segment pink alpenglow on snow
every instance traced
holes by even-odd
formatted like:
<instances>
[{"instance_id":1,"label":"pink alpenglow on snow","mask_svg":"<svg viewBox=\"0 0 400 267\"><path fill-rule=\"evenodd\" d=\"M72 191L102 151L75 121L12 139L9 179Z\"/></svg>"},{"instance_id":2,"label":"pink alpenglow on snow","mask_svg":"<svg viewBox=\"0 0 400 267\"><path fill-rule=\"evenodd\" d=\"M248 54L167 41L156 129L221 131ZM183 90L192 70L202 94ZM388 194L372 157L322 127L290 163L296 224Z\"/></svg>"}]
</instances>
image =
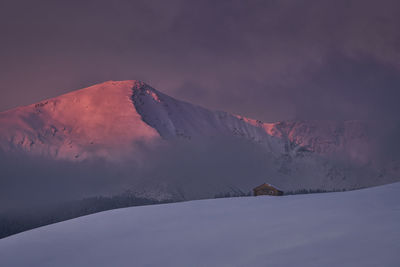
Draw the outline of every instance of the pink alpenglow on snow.
<instances>
[{"instance_id":1,"label":"pink alpenglow on snow","mask_svg":"<svg viewBox=\"0 0 400 267\"><path fill-rule=\"evenodd\" d=\"M20 152L30 155L40 155L46 157L71 161L81 161L86 159L101 158L111 161L119 161L128 159L142 160L141 148L157 149L160 144L173 147L177 140L200 147L205 147L205 142L218 142L218 140L231 140L234 144L244 141L256 146L264 151L259 164L267 166L262 172L248 175L246 188L251 188L263 182L269 182L284 188L317 188L331 189L356 188L398 181L400 166L400 162L379 163L374 150L380 144L368 134L374 127L374 122L362 121L289 121L267 123L222 111L215 111L173 98L140 81L109 81L76 91L32 105L17 108L0 113L0 150L7 152ZM343 165L342 159L348 160Z\"/></svg>"}]
</instances>

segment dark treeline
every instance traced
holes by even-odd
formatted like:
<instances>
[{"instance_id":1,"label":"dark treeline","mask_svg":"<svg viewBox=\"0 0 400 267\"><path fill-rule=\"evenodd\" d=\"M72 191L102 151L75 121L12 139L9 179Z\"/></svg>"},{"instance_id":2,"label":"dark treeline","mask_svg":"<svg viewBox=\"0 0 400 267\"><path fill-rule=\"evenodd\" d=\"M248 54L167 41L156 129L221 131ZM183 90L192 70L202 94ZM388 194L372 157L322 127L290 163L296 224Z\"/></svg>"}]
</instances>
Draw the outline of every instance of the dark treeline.
<instances>
[{"instance_id":1,"label":"dark treeline","mask_svg":"<svg viewBox=\"0 0 400 267\"><path fill-rule=\"evenodd\" d=\"M135 196L133 193L127 192L123 194L109 197L100 196L87 198L81 200L65 202L60 204L45 208L17 211L3 212L0 216L0 238L2 238L39 227L91 214L104 211L121 208L157 204L171 203L183 200L165 200L161 201ZM338 192L348 191L344 189L340 190L306 189L300 189L293 191L285 191L284 195ZM253 195L251 191L247 192L243 192L238 190L233 190L228 192L216 194L214 198L248 197Z\"/></svg>"},{"instance_id":2,"label":"dark treeline","mask_svg":"<svg viewBox=\"0 0 400 267\"><path fill-rule=\"evenodd\" d=\"M304 194L321 193L341 192L348 191L345 189L335 189L331 190L317 189L297 189L299 190L290 191L286 191L285 190L284 195L291 195Z\"/></svg>"},{"instance_id":3,"label":"dark treeline","mask_svg":"<svg viewBox=\"0 0 400 267\"><path fill-rule=\"evenodd\" d=\"M240 192L231 192L219 193L214 195L214 198L224 198L239 197L243 197L252 196L252 192L249 191L248 193Z\"/></svg>"},{"instance_id":4,"label":"dark treeline","mask_svg":"<svg viewBox=\"0 0 400 267\"><path fill-rule=\"evenodd\" d=\"M319 189L301 189L290 191L284 191L283 195L291 195L304 194L323 193L342 192L360 189L362 188L358 188L356 189L349 189L351 190L345 189L335 189L331 190ZM231 192L219 193L215 195L214 194L214 198L225 198L238 197L242 197L253 196L253 193L250 191L246 193L242 192Z\"/></svg>"},{"instance_id":5,"label":"dark treeline","mask_svg":"<svg viewBox=\"0 0 400 267\"><path fill-rule=\"evenodd\" d=\"M176 202L173 200L167 200L161 201L139 197L129 193L109 197L102 196L86 198L81 200L65 202L51 207L19 211L5 212L0 215L0 238L2 238L28 230L47 225L103 211L120 208L138 206Z\"/></svg>"}]
</instances>

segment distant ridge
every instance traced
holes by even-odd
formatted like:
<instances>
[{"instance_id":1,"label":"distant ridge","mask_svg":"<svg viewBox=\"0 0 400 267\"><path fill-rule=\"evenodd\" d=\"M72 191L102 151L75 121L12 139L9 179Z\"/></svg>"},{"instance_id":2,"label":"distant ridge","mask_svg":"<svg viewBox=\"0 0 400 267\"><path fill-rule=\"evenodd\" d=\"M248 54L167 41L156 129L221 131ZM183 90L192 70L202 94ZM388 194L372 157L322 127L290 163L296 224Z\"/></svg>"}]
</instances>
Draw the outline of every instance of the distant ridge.
<instances>
[{"instance_id":1,"label":"distant ridge","mask_svg":"<svg viewBox=\"0 0 400 267\"><path fill-rule=\"evenodd\" d=\"M399 162L390 162L384 166L378 165L373 148L377 143L370 135L370 129L374 127L374 122L362 121L288 121L268 123L221 111L214 111L173 98L140 81L129 80L127 81L108 81L30 105L13 109L0 113L0 150L6 153L21 153L73 161L95 158L117 161L133 155L132 144L141 143L151 145L161 142L173 144L172 140L184 140L189 143L202 142L211 138L216 138L248 141L264 149L267 154L264 159L274 166L266 176L273 178L272 183L282 187L301 183L305 185L313 184L323 185L325 189L336 189L360 187L385 183L399 180ZM347 161L344 165L338 164L336 159ZM336 164L331 159L335 158Z\"/></svg>"}]
</instances>

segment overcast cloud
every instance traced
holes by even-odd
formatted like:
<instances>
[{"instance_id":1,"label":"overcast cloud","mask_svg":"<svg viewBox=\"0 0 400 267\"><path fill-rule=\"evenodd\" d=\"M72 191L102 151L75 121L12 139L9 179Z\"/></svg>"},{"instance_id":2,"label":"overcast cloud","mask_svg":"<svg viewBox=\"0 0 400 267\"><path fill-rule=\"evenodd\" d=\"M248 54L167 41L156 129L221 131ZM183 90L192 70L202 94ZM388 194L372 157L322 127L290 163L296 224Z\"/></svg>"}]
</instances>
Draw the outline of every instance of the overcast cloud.
<instances>
[{"instance_id":1,"label":"overcast cloud","mask_svg":"<svg viewBox=\"0 0 400 267\"><path fill-rule=\"evenodd\" d=\"M400 2L393 0L374 1L370 0L348 1L313 0L307 1L185 1L181 0L161 1L133 1L121 0L109 1L1 0L0 5L0 110L31 103L107 80L139 79L172 96L211 108L229 111L268 121L299 118L304 119L396 119L399 113L400 59Z\"/></svg>"}]
</instances>

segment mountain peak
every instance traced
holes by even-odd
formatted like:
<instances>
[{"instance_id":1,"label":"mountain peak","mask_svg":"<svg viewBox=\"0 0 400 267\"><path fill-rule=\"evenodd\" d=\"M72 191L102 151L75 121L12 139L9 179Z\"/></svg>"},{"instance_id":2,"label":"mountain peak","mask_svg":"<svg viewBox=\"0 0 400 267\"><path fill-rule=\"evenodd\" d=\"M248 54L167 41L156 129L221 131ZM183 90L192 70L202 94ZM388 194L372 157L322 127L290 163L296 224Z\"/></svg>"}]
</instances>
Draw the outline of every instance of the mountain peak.
<instances>
[{"instance_id":1,"label":"mountain peak","mask_svg":"<svg viewBox=\"0 0 400 267\"><path fill-rule=\"evenodd\" d=\"M76 92L81 92L79 91L87 92L93 90L97 88L107 88L115 91L119 89L122 90L129 88L133 90L137 90L154 89L150 86L144 82L137 80L124 80L118 81L111 80L107 81L92 85L88 87L72 91L67 94L72 94Z\"/></svg>"},{"instance_id":2,"label":"mountain peak","mask_svg":"<svg viewBox=\"0 0 400 267\"><path fill-rule=\"evenodd\" d=\"M132 97L138 93L138 92L142 95L147 94L157 102L161 102L159 97L160 93L155 89L146 83L142 81L138 80L129 80L115 81L111 80L102 83L91 86L91 87L85 88L83 90L89 89L92 87L99 87L109 88L113 90L119 89L124 90L122 89L130 88L132 91Z\"/></svg>"},{"instance_id":3,"label":"mountain peak","mask_svg":"<svg viewBox=\"0 0 400 267\"><path fill-rule=\"evenodd\" d=\"M16 149L21 150L54 157L83 159L91 156L110 157L116 151L123 151L124 146L138 140L151 140L159 137L158 132L144 122L141 116L137 111L132 100L133 94L143 90L149 91L151 87L140 81L130 80L128 81L109 81L78 90L53 98L49 99L27 106L14 109L0 115L0 122L2 126L0 130L1 148L6 151Z\"/></svg>"},{"instance_id":4,"label":"mountain peak","mask_svg":"<svg viewBox=\"0 0 400 267\"><path fill-rule=\"evenodd\" d=\"M142 81L138 80L110 80L108 81L107 81L93 85L94 86L110 86L115 87L132 86L130 87L135 88L139 89L143 87L150 87L149 85Z\"/></svg>"}]
</instances>

